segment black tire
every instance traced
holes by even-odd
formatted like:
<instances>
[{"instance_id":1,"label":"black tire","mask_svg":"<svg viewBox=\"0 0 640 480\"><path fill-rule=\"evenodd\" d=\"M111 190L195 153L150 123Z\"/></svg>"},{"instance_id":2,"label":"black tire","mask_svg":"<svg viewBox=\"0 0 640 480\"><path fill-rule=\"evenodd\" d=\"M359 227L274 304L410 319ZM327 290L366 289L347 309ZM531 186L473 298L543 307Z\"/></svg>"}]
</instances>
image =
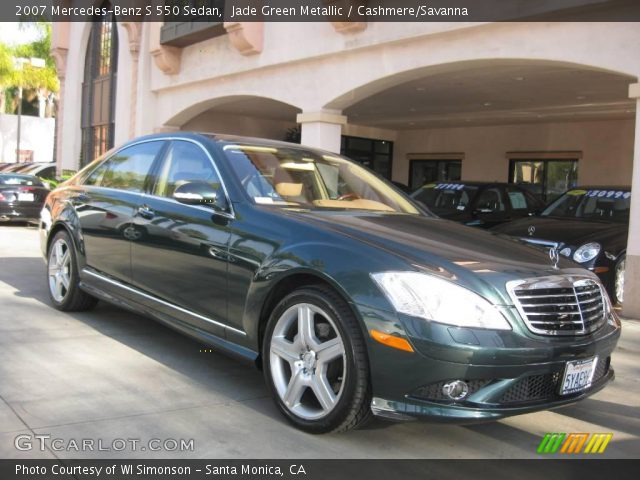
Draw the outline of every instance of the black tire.
<instances>
[{"instance_id":1,"label":"black tire","mask_svg":"<svg viewBox=\"0 0 640 480\"><path fill-rule=\"evenodd\" d=\"M94 308L98 301L97 299L79 288L79 278L77 260L76 254L73 242L66 230L61 230L55 234L50 243L49 249L47 253L47 289L53 306L57 309L63 311L86 311ZM52 252L55 245L59 240L67 244L70 257L70 261L68 270L69 278L69 286L61 300L55 298L50 285L49 272L50 265L52 262Z\"/></svg>"},{"instance_id":2,"label":"black tire","mask_svg":"<svg viewBox=\"0 0 640 480\"><path fill-rule=\"evenodd\" d=\"M362 426L373 416L371 410L371 393L368 358L364 338L356 317L342 297L329 287L313 285L301 288L293 292L280 301L271 313L266 329L262 346L263 370L266 383L279 410L297 428L310 433L317 434L333 432L342 432ZM271 370L270 347L276 324L285 311L298 304L313 304L328 313L338 330L344 345L344 365L346 366L341 394L333 409L324 417L313 420L302 418L290 410L281 399L273 380Z\"/></svg>"}]
</instances>

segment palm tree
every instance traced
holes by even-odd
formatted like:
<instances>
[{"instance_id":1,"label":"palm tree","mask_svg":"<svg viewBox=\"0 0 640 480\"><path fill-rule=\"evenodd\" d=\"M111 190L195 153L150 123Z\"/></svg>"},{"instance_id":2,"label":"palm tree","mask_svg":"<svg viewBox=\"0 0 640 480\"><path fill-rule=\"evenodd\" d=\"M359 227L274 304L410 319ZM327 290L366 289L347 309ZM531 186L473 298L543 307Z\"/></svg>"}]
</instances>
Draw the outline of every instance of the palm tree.
<instances>
[{"instance_id":1,"label":"palm tree","mask_svg":"<svg viewBox=\"0 0 640 480\"><path fill-rule=\"evenodd\" d=\"M10 49L4 44L0 43L0 113L5 113L6 109L6 89L15 84L15 72L12 55Z\"/></svg>"},{"instance_id":2,"label":"palm tree","mask_svg":"<svg viewBox=\"0 0 640 480\"><path fill-rule=\"evenodd\" d=\"M15 76L16 84L20 85L25 89L32 90L41 98L46 98L51 94L56 93L59 89L59 82L53 59L50 55L51 43L51 34L52 28L50 22L36 22L30 23L40 31L40 38L33 42L14 47L13 51L14 57L24 57L28 58L33 57L45 59L45 68L35 68L30 65L25 65L21 71L17 72ZM29 24L25 23L20 26L25 26Z\"/></svg>"}]
</instances>

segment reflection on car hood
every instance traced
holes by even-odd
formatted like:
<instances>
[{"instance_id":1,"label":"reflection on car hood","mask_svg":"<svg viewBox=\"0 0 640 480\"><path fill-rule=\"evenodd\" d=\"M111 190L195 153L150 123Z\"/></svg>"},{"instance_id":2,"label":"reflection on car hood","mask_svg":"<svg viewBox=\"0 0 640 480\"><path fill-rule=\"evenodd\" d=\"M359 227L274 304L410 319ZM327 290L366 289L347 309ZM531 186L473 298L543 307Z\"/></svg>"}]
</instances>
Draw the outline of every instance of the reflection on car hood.
<instances>
[{"instance_id":1,"label":"reflection on car hood","mask_svg":"<svg viewBox=\"0 0 640 480\"><path fill-rule=\"evenodd\" d=\"M401 256L414 265L435 271L450 277L480 293L486 292L487 288L498 290L504 303L511 303L503 285L509 280L559 273L552 266L547 252L476 229L445 220L409 215L382 214L365 212L324 212L314 211L309 213L295 212L295 216L304 217L305 221L314 223L375 246L390 253ZM561 258L560 266L572 268L576 265Z\"/></svg>"},{"instance_id":2,"label":"reflection on car hood","mask_svg":"<svg viewBox=\"0 0 640 480\"><path fill-rule=\"evenodd\" d=\"M627 236L628 224L608 222L592 221L554 217L535 217L517 220L495 227L491 231L517 237L551 241L573 246L577 246L592 241L602 242L613 236Z\"/></svg>"}]
</instances>

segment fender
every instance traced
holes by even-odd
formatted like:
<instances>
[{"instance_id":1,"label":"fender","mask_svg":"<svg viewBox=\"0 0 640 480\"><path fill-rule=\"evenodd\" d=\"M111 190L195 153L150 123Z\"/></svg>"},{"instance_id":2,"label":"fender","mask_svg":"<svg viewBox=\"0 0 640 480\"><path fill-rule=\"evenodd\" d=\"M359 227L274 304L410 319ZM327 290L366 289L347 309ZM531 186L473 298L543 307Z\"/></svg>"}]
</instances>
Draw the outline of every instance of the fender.
<instances>
[{"instance_id":1,"label":"fender","mask_svg":"<svg viewBox=\"0 0 640 480\"><path fill-rule=\"evenodd\" d=\"M377 287L369 276L368 272L355 266L360 265L368 265L373 268L389 270L390 256L380 254L378 249L366 246L358 250L351 249L323 242L306 242L288 246L286 249L277 250L264 261L253 277L247 296L243 318L243 325L252 349L260 350L260 333L261 323L269 313L264 310L276 288L291 277L302 275L314 277L323 282L332 286L350 305L364 333L367 329L355 306L356 304L395 312L384 296L380 295ZM397 268L403 268L404 264L401 259L397 259Z\"/></svg>"},{"instance_id":2,"label":"fender","mask_svg":"<svg viewBox=\"0 0 640 480\"><path fill-rule=\"evenodd\" d=\"M53 234L63 228L68 232L73 242L79 269L80 272L86 264L86 257L79 219L75 208L66 194L64 200L58 201L51 205L45 205L44 209L49 210L51 217L51 224L49 228L41 221L41 226L43 238L43 255L47 255L49 245Z\"/></svg>"}]
</instances>

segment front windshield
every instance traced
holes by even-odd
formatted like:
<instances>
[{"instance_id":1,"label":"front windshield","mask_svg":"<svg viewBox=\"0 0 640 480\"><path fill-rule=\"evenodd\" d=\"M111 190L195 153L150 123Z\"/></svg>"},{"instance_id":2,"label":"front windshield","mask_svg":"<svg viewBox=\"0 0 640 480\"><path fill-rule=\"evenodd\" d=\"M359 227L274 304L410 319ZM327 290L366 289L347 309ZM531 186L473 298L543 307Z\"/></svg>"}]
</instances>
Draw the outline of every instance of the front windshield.
<instances>
[{"instance_id":1,"label":"front windshield","mask_svg":"<svg viewBox=\"0 0 640 480\"><path fill-rule=\"evenodd\" d=\"M541 215L568 218L574 218L616 222L627 223L629 220L630 202L631 192L614 188L612 189L592 189L588 190L578 189L570 190L546 208Z\"/></svg>"},{"instance_id":2,"label":"front windshield","mask_svg":"<svg viewBox=\"0 0 640 480\"><path fill-rule=\"evenodd\" d=\"M473 186L455 183L434 183L425 185L412 194L412 198L423 203L434 213L441 216L451 215L465 211L467 207L475 196L478 190L478 186Z\"/></svg>"},{"instance_id":3,"label":"front windshield","mask_svg":"<svg viewBox=\"0 0 640 480\"><path fill-rule=\"evenodd\" d=\"M324 209L352 209L414 214L420 213L412 203L385 182L369 171L355 163L336 155L329 155L293 147L268 147L256 145L244 145L228 144L223 147L230 164L247 193L257 204Z\"/></svg>"}]
</instances>

